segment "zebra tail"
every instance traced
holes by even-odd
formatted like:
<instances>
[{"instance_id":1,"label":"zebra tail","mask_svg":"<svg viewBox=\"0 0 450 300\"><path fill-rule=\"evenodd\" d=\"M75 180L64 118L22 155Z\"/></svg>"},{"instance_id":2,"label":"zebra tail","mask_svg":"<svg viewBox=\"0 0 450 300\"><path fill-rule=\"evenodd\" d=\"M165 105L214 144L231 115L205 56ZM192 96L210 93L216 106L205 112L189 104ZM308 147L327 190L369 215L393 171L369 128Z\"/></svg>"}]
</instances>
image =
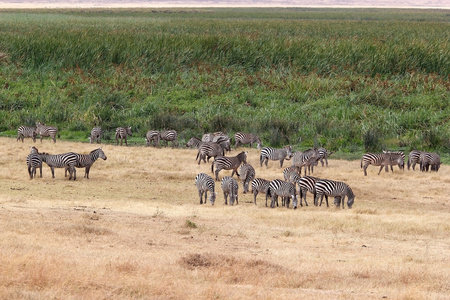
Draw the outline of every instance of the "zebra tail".
<instances>
[{"instance_id":1,"label":"zebra tail","mask_svg":"<svg viewBox=\"0 0 450 300\"><path fill-rule=\"evenodd\" d=\"M363 159L361 159L361 169L363 166Z\"/></svg>"},{"instance_id":2,"label":"zebra tail","mask_svg":"<svg viewBox=\"0 0 450 300\"><path fill-rule=\"evenodd\" d=\"M214 166L215 158L214 161L212 163L211 168L211 172L214 173Z\"/></svg>"}]
</instances>

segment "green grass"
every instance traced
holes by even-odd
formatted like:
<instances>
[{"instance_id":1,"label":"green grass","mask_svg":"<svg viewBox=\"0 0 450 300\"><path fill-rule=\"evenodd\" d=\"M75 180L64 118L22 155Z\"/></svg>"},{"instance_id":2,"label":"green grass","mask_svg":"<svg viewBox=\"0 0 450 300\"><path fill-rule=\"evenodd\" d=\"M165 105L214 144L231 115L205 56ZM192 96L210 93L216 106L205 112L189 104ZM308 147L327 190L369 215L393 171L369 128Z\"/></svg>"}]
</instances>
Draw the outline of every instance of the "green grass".
<instances>
[{"instance_id":1,"label":"green grass","mask_svg":"<svg viewBox=\"0 0 450 300\"><path fill-rule=\"evenodd\" d=\"M177 129L181 140L219 130L233 134L237 131L251 131L260 135L265 145L279 146L291 143L297 150L313 146L325 146L331 150L349 154L386 149L416 149L438 151L445 156L450 153L450 134L449 121L450 27L447 10L347 9L184 9L50 10L0 10L0 52L7 56L0 61L0 128L2 135L14 135L19 125L32 125L38 120L59 127L63 139L85 141L92 127L98 125L107 131L104 142L114 142L113 130L119 126L133 126L132 144L143 144L146 131L152 129Z\"/></svg>"}]
</instances>

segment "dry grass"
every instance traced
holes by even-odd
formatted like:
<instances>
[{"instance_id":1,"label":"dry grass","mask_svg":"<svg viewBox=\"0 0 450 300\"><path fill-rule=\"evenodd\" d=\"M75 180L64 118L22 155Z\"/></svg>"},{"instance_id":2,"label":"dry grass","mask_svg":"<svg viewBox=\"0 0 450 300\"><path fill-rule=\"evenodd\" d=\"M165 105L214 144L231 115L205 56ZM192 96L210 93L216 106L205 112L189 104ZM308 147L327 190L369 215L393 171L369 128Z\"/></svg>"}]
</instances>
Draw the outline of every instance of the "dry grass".
<instances>
[{"instance_id":1,"label":"dry grass","mask_svg":"<svg viewBox=\"0 0 450 300\"><path fill-rule=\"evenodd\" d=\"M84 170L79 170L76 182L66 180L63 169L57 169L53 180L48 166L44 166L43 178L29 179L25 163L32 142L28 139L23 143L0 137L0 295L1 299L125 299L161 299L283 299L287 298L306 299L447 299L450 292L449 273L450 223L449 219L450 167L444 165L438 173L424 173L409 171L377 174L378 168L368 167L368 176L364 177L358 161L330 160L328 168L318 167L313 175L347 182L354 190L356 199L352 210L307 206L296 210L281 208L271 209L264 207L263 196L259 195L257 207L252 203L253 195L243 195L240 185L239 206L224 206L220 185L216 184L218 196L215 206L200 204L194 181L195 175L200 172L210 173L210 164L196 165L194 150L184 149L102 146L109 159L97 161L91 169L89 180L83 178ZM35 144L41 152L58 153L70 151L85 153L95 149L95 145L46 140ZM282 178L282 171L276 162L269 162L269 169L259 167L259 152L253 148L249 153L250 163L256 168L258 178ZM228 175L230 171L221 171L220 176Z\"/></svg>"}]
</instances>

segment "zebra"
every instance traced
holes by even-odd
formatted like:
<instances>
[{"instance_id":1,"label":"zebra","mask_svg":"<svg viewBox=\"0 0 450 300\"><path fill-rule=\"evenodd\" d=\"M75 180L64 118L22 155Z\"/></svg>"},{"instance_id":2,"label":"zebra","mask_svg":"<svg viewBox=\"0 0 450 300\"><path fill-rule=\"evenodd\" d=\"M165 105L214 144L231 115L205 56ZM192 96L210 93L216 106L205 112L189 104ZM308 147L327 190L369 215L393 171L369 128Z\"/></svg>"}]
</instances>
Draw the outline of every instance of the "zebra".
<instances>
[{"instance_id":1,"label":"zebra","mask_svg":"<svg viewBox=\"0 0 450 300\"><path fill-rule=\"evenodd\" d=\"M327 159L333 152L334 151L328 152L326 148L321 147L317 149L318 153L318 161L320 161L323 168L324 164L323 160L325 160L326 166L327 167L328 167L328 163Z\"/></svg>"},{"instance_id":2,"label":"zebra","mask_svg":"<svg viewBox=\"0 0 450 300\"><path fill-rule=\"evenodd\" d=\"M420 169L422 172L424 171L428 172L431 166L431 171L438 171L442 162L441 162L439 154L435 153L426 152L422 152L420 156Z\"/></svg>"},{"instance_id":3,"label":"zebra","mask_svg":"<svg viewBox=\"0 0 450 300\"><path fill-rule=\"evenodd\" d=\"M391 159L390 166L392 173L393 171L393 165L396 164L398 165L399 169L404 170L404 161L406 156L405 155L402 151L383 151L383 153L386 153L391 154ZM400 158L397 157L400 156Z\"/></svg>"},{"instance_id":4,"label":"zebra","mask_svg":"<svg viewBox=\"0 0 450 300\"><path fill-rule=\"evenodd\" d=\"M296 209L297 207L297 203L296 190L294 184L278 179L274 179L276 180L271 181L269 185L269 190L271 194L271 208L275 207L275 202L278 203L278 196L282 197L282 206L289 208L290 199L292 199L293 208Z\"/></svg>"},{"instance_id":5,"label":"zebra","mask_svg":"<svg viewBox=\"0 0 450 300\"><path fill-rule=\"evenodd\" d=\"M237 155L238 156L231 157L219 156L215 158L213 164L212 162L211 170L214 174L214 166L216 167L215 174L215 180L218 181L219 179L218 174L222 169L227 170L233 170L231 176L233 176L235 172L238 176L240 176L237 170L240 166L242 163L246 163L247 153L248 152L242 152Z\"/></svg>"},{"instance_id":6,"label":"zebra","mask_svg":"<svg viewBox=\"0 0 450 300\"><path fill-rule=\"evenodd\" d=\"M116 143L118 146L119 142L119 138L120 140L120 144L122 147L123 138L125 141L126 147L127 145L127 136L132 136L131 127L118 127L115 132Z\"/></svg>"},{"instance_id":7,"label":"zebra","mask_svg":"<svg viewBox=\"0 0 450 300\"><path fill-rule=\"evenodd\" d=\"M317 204L320 196L321 199L320 206L322 203L324 195L326 199L327 206L328 208L328 196L332 196L335 197L335 204L338 204L340 207L340 202L342 202L342 209L346 205L344 204L345 196L348 198L347 205L350 210L354 202L355 196L351 188L347 184L343 182L324 179L321 179L316 182L315 186L315 190L316 194L314 202Z\"/></svg>"},{"instance_id":8,"label":"zebra","mask_svg":"<svg viewBox=\"0 0 450 300\"><path fill-rule=\"evenodd\" d=\"M266 195L266 208L267 206L267 201L269 194L268 189L269 191L269 187L270 181L260 178L254 178L251 183L252 191L251 191L254 196L254 203L256 206L256 197L260 191Z\"/></svg>"},{"instance_id":9,"label":"zebra","mask_svg":"<svg viewBox=\"0 0 450 300\"><path fill-rule=\"evenodd\" d=\"M203 194L205 194L204 204L205 203L206 205L206 200L208 191L210 192L209 201L210 201L212 205L214 205L216 197L215 188L215 183L212 177L204 173L200 173L196 176L195 180L195 184L197 187L199 194L200 200L200 204L203 204Z\"/></svg>"},{"instance_id":10,"label":"zebra","mask_svg":"<svg viewBox=\"0 0 450 300\"><path fill-rule=\"evenodd\" d=\"M221 187L224 193L225 205L228 205L227 201L228 195L229 197L229 202L232 207L235 201L237 205L238 203L238 185L237 181L233 178L229 176L225 176L222 180L221 183Z\"/></svg>"},{"instance_id":11,"label":"zebra","mask_svg":"<svg viewBox=\"0 0 450 300\"><path fill-rule=\"evenodd\" d=\"M40 170L40 176L42 179L42 160L41 156L37 153L30 153L27 157L26 161L28 169L28 172L31 180L34 177L36 177L36 168L39 168Z\"/></svg>"},{"instance_id":12,"label":"zebra","mask_svg":"<svg viewBox=\"0 0 450 300\"><path fill-rule=\"evenodd\" d=\"M42 142L43 137L49 137L53 139L54 143L56 143L56 137L57 135L59 139L60 137L60 135L57 128L56 127L48 126L38 121L37 123L36 121L36 131L35 129L36 134L41 136L41 144Z\"/></svg>"},{"instance_id":13,"label":"zebra","mask_svg":"<svg viewBox=\"0 0 450 300\"><path fill-rule=\"evenodd\" d=\"M293 166L289 167L288 167L283 170L283 176L285 181L289 181L288 179L290 178L292 173L294 173L298 174L298 169L295 167L291 167Z\"/></svg>"},{"instance_id":14,"label":"zebra","mask_svg":"<svg viewBox=\"0 0 450 300\"><path fill-rule=\"evenodd\" d=\"M306 200L306 195L307 191L308 191L313 194L313 200L315 200L315 185L317 181L321 180L320 178L309 176L305 176L301 178L297 181L301 207L302 205L302 198L304 199L306 207L308 204ZM318 204L314 202L315 206Z\"/></svg>"},{"instance_id":15,"label":"zebra","mask_svg":"<svg viewBox=\"0 0 450 300\"><path fill-rule=\"evenodd\" d=\"M408 156L407 167L409 171L411 166L413 170L415 170L415 166L418 162L420 165L420 157L422 153L422 151L414 150L412 150L409 154Z\"/></svg>"},{"instance_id":16,"label":"zebra","mask_svg":"<svg viewBox=\"0 0 450 300\"><path fill-rule=\"evenodd\" d=\"M301 174L301 171L302 167L305 167L304 172L305 177L306 175L307 168L309 176L313 171L314 165L318 165L319 156L318 149L314 148L312 148L302 152L295 152L292 157L292 167L296 167L298 169L298 173Z\"/></svg>"},{"instance_id":17,"label":"zebra","mask_svg":"<svg viewBox=\"0 0 450 300\"><path fill-rule=\"evenodd\" d=\"M102 149L103 148L99 148L92 151L88 154L83 154L73 153L77 156L78 162L76 166L78 168L85 168L85 173L84 178L90 179L89 178L89 173L90 169L96 160L99 158L106 160L107 158L105 154ZM66 167L65 171L65 175L66 177L68 169L70 168Z\"/></svg>"},{"instance_id":18,"label":"zebra","mask_svg":"<svg viewBox=\"0 0 450 300\"><path fill-rule=\"evenodd\" d=\"M90 137L89 138L89 142L91 143L95 142L97 143L101 143L101 141L102 129L99 127L94 127L91 131Z\"/></svg>"},{"instance_id":19,"label":"zebra","mask_svg":"<svg viewBox=\"0 0 450 300\"><path fill-rule=\"evenodd\" d=\"M200 139L196 137L192 137L192 139L191 137L187 143L186 142L186 147L196 147L194 148L199 149L202 143L201 139Z\"/></svg>"},{"instance_id":20,"label":"zebra","mask_svg":"<svg viewBox=\"0 0 450 300\"><path fill-rule=\"evenodd\" d=\"M260 156L260 164L262 168L263 163L264 161L267 169L268 161L269 160L279 160L280 164L280 168L281 167L283 166L283 162L285 159L288 160L292 157L292 150L291 146L286 146L281 149L272 148L270 147L266 147L262 148Z\"/></svg>"},{"instance_id":21,"label":"zebra","mask_svg":"<svg viewBox=\"0 0 450 300\"><path fill-rule=\"evenodd\" d=\"M178 136L177 131L173 130L168 130L160 133L160 139L163 140L165 146L168 146L168 142L171 141L172 143L172 148L176 146L177 147L178 147L178 143L177 136Z\"/></svg>"},{"instance_id":22,"label":"zebra","mask_svg":"<svg viewBox=\"0 0 450 300\"><path fill-rule=\"evenodd\" d=\"M366 172L367 167L371 164L375 166L380 166L380 171L379 169L378 176L380 173L384 166L387 173L388 171L388 166L391 166L391 170L393 164L398 164L400 168L404 167L404 156L396 152L387 152L385 153L365 153L361 160L361 168L363 168L365 176L367 176L367 170Z\"/></svg>"},{"instance_id":23,"label":"zebra","mask_svg":"<svg viewBox=\"0 0 450 300\"><path fill-rule=\"evenodd\" d=\"M243 186L243 193L245 194L249 191L249 187L250 183L255 177L255 169L249 163L245 163L241 165L240 169L241 179Z\"/></svg>"},{"instance_id":24,"label":"zebra","mask_svg":"<svg viewBox=\"0 0 450 300\"><path fill-rule=\"evenodd\" d=\"M154 147L155 147L159 146L160 142L160 132L155 130L151 130L147 132L146 135L145 140L146 138L146 144L148 147L152 143Z\"/></svg>"},{"instance_id":25,"label":"zebra","mask_svg":"<svg viewBox=\"0 0 450 300\"><path fill-rule=\"evenodd\" d=\"M208 133L204 134L202 137L202 142L215 142L220 138L224 138L229 139L229 137L225 134L223 132L219 131L220 132Z\"/></svg>"},{"instance_id":26,"label":"zebra","mask_svg":"<svg viewBox=\"0 0 450 300\"><path fill-rule=\"evenodd\" d=\"M219 144L212 142L203 142L198 149L196 160L198 159L198 164L200 165L202 159L206 164L206 157L208 160L212 157L216 158L218 156L222 156L226 153L224 153L224 149Z\"/></svg>"},{"instance_id":27,"label":"zebra","mask_svg":"<svg viewBox=\"0 0 450 300\"><path fill-rule=\"evenodd\" d=\"M68 168L70 176L69 179L70 181L73 177L73 180L76 180L76 169L75 167L78 163L78 159L75 153L70 152L68 153L53 155L51 155L47 153L42 153L38 154L41 156L42 161L46 163L51 169L52 173L52 178L55 178L54 173L54 168Z\"/></svg>"},{"instance_id":28,"label":"zebra","mask_svg":"<svg viewBox=\"0 0 450 300\"><path fill-rule=\"evenodd\" d=\"M17 140L18 142L20 138L22 142L24 142L24 138L32 138L33 142L36 142L36 138L37 134L36 131L36 127L20 126L18 129L18 133Z\"/></svg>"},{"instance_id":29,"label":"zebra","mask_svg":"<svg viewBox=\"0 0 450 300\"><path fill-rule=\"evenodd\" d=\"M241 143L242 145L246 144L250 144L250 147L253 147L253 143L256 143L257 145L257 149L261 149L262 145L262 143L259 137L256 135L252 133L248 133L238 132L234 135L235 141L235 150Z\"/></svg>"}]
</instances>

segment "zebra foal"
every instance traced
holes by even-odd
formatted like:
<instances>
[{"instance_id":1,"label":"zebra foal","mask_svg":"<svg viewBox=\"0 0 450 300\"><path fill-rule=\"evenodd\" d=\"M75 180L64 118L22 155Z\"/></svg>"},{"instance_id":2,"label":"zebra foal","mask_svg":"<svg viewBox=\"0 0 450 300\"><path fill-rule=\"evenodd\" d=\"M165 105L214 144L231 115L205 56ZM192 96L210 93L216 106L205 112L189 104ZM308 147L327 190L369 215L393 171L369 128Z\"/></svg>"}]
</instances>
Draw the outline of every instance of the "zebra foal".
<instances>
[{"instance_id":1,"label":"zebra foal","mask_svg":"<svg viewBox=\"0 0 450 300\"><path fill-rule=\"evenodd\" d=\"M36 132L36 127L21 126L18 128L18 132L17 141L19 141L19 139L23 142L24 142L24 138L32 138L33 142L36 142L37 133Z\"/></svg>"},{"instance_id":2,"label":"zebra foal","mask_svg":"<svg viewBox=\"0 0 450 300\"><path fill-rule=\"evenodd\" d=\"M248 152L242 152L237 155L238 156L230 157L220 156L216 157L213 163L212 164L211 169L212 173L215 173L215 180L218 181L219 179L218 174L222 169L227 170L233 170L231 176L233 176L235 172L239 177L240 175L237 170L240 166L242 163L246 163L247 153ZM215 166L216 170L214 172L214 168Z\"/></svg>"},{"instance_id":3,"label":"zebra foal","mask_svg":"<svg viewBox=\"0 0 450 300\"><path fill-rule=\"evenodd\" d=\"M237 181L233 178L229 176L225 176L222 180L221 183L221 187L224 193L225 205L228 205L227 201L228 195L229 197L229 202L231 206L233 206L235 201L237 205L238 203L238 185Z\"/></svg>"},{"instance_id":4,"label":"zebra foal","mask_svg":"<svg viewBox=\"0 0 450 300\"><path fill-rule=\"evenodd\" d=\"M288 160L292 157L292 150L291 146L285 146L284 148L278 149L270 147L266 147L262 148L260 155L260 166L262 167L263 163L265 163L267 169L267 167L269 158L271 160L278 160L280 163L280 167L282 167L285 159Z\"/></svg>"},{"instance_id":5,"label":"zebra foal","mask_svg":"<svg viewBox=\"0 0 450 300\"><path fill-rule=\"evenodd\" d=\"M208 191L210 192L209 201L210 201L212 205L214 205L216 197L215 188L215 183L212 177L204 173L200 173L196 176L195 180L195 184L197 187L199 194L200 200L200 204L206 203L207 195ZM203 200L203 194L205 195L204 199L204 203Z\"/></svg>"},{"instance_id":6,"label":"zebra foal","mask_svg":"<svg viewBox=\"0 0 450 300\"><path fill-rule=\"evenodd\" d=\"M253 143L256 143L257 145L257 149L261 149L262 145L262 143L259 137L256 135L252 133L237 132L234 136L235 140L235 150L241 143L242 145L249 144L250 144L250 147L253 147Z\"/></svg>"},{"instance_id":7,"label":"zebra foal","mask_svg":"<svg viewBox=\"0 0 450 300\"><path fill-rule=\"evenodd\" d=\"M348 208L351 209L354 202L355 196L351 188L347 184L343 182L324 179L320 179L322 180L317 181L315 185L315 190L316 194L314 202L315 202L316 207L320 196L321 201L320 205L322 204L323 198L325 195L327 206L329 206L328 201L328 196L335 197L335 202L336 206L340 207L340 202L342 202L342 209L345 205L344 201L346 196L348 197L347 204Z\"/></svg>"},{"instance_id":8,"label":"zebra foal","mask_svg":"<svg viewBox=\"0 0 450 300\"><path fill-rule=\"evenodd\" d=\"M41 136L41 144L42 142L43 137L49 137L53 139L54 143L56 143L56 137L57 135L59 139L60 137L60 136L57 128L52 126L48 126L38 121L37 123L36 121L36 134Z\"/></svg>"}]
</instances>

